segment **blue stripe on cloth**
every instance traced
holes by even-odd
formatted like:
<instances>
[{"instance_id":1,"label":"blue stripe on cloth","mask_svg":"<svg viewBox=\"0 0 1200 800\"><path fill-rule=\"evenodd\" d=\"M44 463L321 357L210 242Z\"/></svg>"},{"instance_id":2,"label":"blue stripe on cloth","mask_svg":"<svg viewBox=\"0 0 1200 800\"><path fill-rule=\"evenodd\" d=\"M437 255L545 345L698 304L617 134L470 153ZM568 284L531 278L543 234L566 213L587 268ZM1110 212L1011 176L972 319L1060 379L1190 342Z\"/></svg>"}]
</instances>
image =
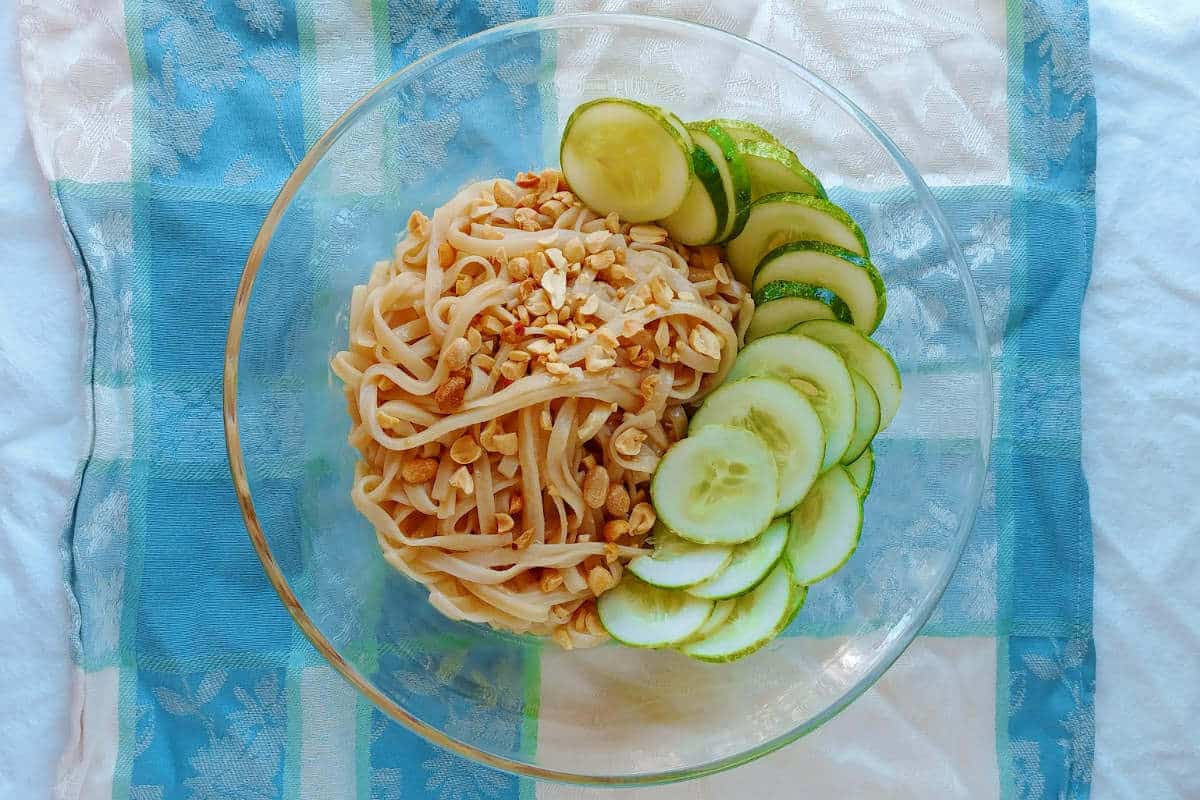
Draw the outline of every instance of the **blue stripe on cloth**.
<instances>
[{"instance_id":1,"label":"blue stripe on cloth","mask_svg":"<svg viewBox=\"0 0 1200 800\"><path fill-rule=\"evenodd\" d=\"M1088 52L1089 26L1086 0L1023 0L1010 7L1010 91L1019 87L1020 97L1010 97L1013 255L999 425L1000 443L994 460L999 498L1005 511L999 558L1000 603L1009 639L998 651L997 741L1002 796L1022 798L1084 798L1089 795L1094 741L1095 650L1092 641L1092 541L1087 491L1080 463L1079 329L1082 300L1090 273L1095 221L1094 198L1096 114Z\"/></svg>"}]
</instances>

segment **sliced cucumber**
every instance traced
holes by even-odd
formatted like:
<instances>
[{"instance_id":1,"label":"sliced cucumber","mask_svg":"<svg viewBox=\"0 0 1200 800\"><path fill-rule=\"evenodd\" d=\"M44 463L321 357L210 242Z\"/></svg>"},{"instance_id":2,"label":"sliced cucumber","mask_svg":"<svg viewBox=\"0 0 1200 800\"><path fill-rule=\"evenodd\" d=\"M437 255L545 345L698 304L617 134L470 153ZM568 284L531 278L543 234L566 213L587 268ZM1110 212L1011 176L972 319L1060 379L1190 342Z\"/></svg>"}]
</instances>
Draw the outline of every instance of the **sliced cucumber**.
<instances>
[{"instance_id":1,"label":"sliced cucumber","mask_svg":"<svg viewBox=\"0 0 1200 800\"><path fill-rule=\"evenodd\" d=\"M867 333L873 332L881 321L886 309L886 289L882 278L870 260L843 248L818 241L796 241L781 246L764 255L754 272L751 286L757 290L777 281L798 281L823 287L837 294L848 306L854 325Z\"/></svg>"},{"instance_id":2,"label":"sliced cucumber","mask_svg":"<svg viewBox=\"0 0 1200 800\"><path fill-rule=\"evenodd\" d=\"M844 468L837 467L822 475L805 499L791 514L788 540L785 554L794 582L803 585L809 585L829 576L846 562L857 547L862 527L862 500L854 483Z\"/></svg>"},{"instance_id":3,"label":"sliced cucumber","mask_svg":"<svg viewBox=\"0 0 1200 800\"><path fill-rule=\"evenodd\" d=\"M856 370L850 369L851 377L854 385L856 401L856 417L854 433L841 461L842 465L849 465L858 459L870 444L879 428L880 412L878 397L869 382Z\"/></svg>"},{"instance_id":4,"label":"sliced cucumber","mask_svg":"<svg viewBox=\"0 0 1200 800\"><path fill-rule=\"evenodd\" d=\"M782 143L772 134L761 126L746 121L726 118L719 118L711 121L722 126L733 139L739 144L751 142L763 142L783 147Z\"/></svg>"},{"instance_id":5,"label":"sliced cucumber","mask_svg":"<svg viewBox=\"0 0 1200 800\"><path fill-rule=\"evenodd\" d=\"M754 292L755 309L746 333L746 343L763 336L786 331L803 321L814 319L836 319L847 322L852 320L849 308L836 294L828 289L810 284L790 281L774 281Z\"/></svg>"},{"instance_id":6,"label":"sliced cucumber","mask_svg":"<svg viewBox=\"0 0 1200 800\"><path fill-rule=\"evenodd\" d=\"M716 122L689 123L686 127L694 142L705 151L716 166L724 189L728 216L719 241L724 241L737 235L744 225L751 199L751 185L749 172L738 150L735 140Z\"/></svg>"},{"instance_id":7,"label":"sliced cucumber","mask_svg":"<svg viewBox=\"0 0 1200 800\"><path fill-rule=\"evenodd\" d=\"M746 656L766 644L780 632L790 619L795 609L798 590L790 580L786 565L781 563L776 565L766 578L752 591L738 598L731 614L723 624L704 637L684 644L679 649L687 655L704 661L727 662Z\"/></svg>"},{"instance_id":8,"label":"sliced cucumber","mask_svg":"<svg viewBox=\"0 0 1200 800\"><path fill-rule=\"evenodd\" d=\"M644 222L668 217L682 205L692 183L692 143L686 130L674 115L655 107L620 98L603 98L579 105L571 115L564 130L560 148L560 160L564 174L574 193L597 212L604 214L615 212L628 222Z\"/></svg>"},{"instance_id":9,"label":"sliced cucumber","mask_svg":"<svg viewBox=\"0 0 1200 800\"><path fill-rule=\"evenodd\" d=\"M752 203L742 232L727 244L727 258L737 278L744 283L750 283L756 268L764 256L781 245L796 241L821 241L836 245L861 256L868 256L867 242L860 228L844 210L827 200L809 195L791 192L771 194L762 197Z\"/></svg>"},{"instance_id":10,"label":"sliced cucumber","mask_svg":"<svg viewBox=\"0 0 1200 800\"><path fill-rule=\"evenodd\" d=\"M739 353L726 380L733 381L751 376L768 376L786 381L805 395L818 415L824 432L825 448L820 467L822 471L839 463L853 436L856 415L855 392L849 370L843 358L831 348L816 341L788 333L762 337L748 345Z\"/></svg>"},{"instance_id":11,"label":"sliced cucumber","mask_svg":"<svg viewBox=\"0 0 1200 800\"><path fill-rule=\"evenodd\" d=\"M730 561L734 547L727 545L702 545L693 543L681 538L660 522L653 531L653 550L630 561L627 569L646 583L663 588L679 588L701 583L723 571Z\"/></svg>"},{"instance_id":12,"label":"sliced cucumber","mask_svg":"<svg viewBox=\"0 0 1200 800\"><path fill-rule=\"evenodd\" d=\"M768 194L783 192L793 192L827 198L825 189L817 177L803 165L794 153L781 145L763 141L743 141L738 143L738 150L747 168L751 183L751 199L755 200Z\"/></svg>"},{"instance_id":13,"label":"sliced cucumber","mask_svg":"<svg viewBox=\"0 0 1200 800\"><path fill-rule=\"evenodd\" d=\"M869 492L872 484L875 471L875 460L872 447L868 446L857 460L845 467L848 473L855 484L861 497L865 498Z\"/></svg>"},{"instance_id":14,"label":"sliced cucumber","mask_svg":"<svg viewBox=\"0 0 1200 800\"><path fill-rule=\"evenodd\" d=\"M736 598L714 601L713 609L708 619L700 629L686 641L693 641L703 638L723 625L729 618L736 607Z\"/></svg>"},{"instance_id":15,"label":"sliced cucumber","mask_svg":"<svg viewBox=\"0 0 1200 800\"><path fill-rule=\"evenodd\" d=\"M720 172L706 150L696 145L692 154L695 178L682 205L672 214L660 221L672 238L686 245L701 245L719 240L728 225L729 208Z\"/></svg>"},{"instance_id":16,"label":"sliced cucumber","mask_svg":"<svg viewBox=\"0 0 1200 800\"><path fill-rule=\"evenodd\" d=\"M824 343L838 352L849 367L859 372L868 380L875 391L880 405L880 430L886 429L898 410L901 397L901 375L893 359L884 349L853 326L831 320L815 320L799 324L793 331Z\"/></svg>"},{"instance_id":17,"label":"sliced cucumber","mask_svg":"<svg viewBox=\"0 0 1200 800\"><path fill-rule=\"evenodd\" d=\"M685 590L697 596L715 600L739 596L751 590L761 582L780 559L787 540L789 523L785 516L774 520L760 536L753 540L734 547L728 566L712 577Z\"/></svg>"},{"instance_id":18,"label":"sliced cucumber","mask_svg":"<svg viewBox=\"0 0 1200 800\"><path fill-rule=\"evenodd\" d=\"M683 538L702 544L735 544L753 539L769 524L779 499L779 482L772 449L756 435L744 429L723 425L711 425L689 431L689 435L668 449L659 463L651 483L651 498L659 519Z\"/></svg>"},{"instance_id":19,"label":"sliced cucumber","mask_svg":"<svg viewBox=\"0 0 1200 800\"><path fill-rule=\"evenodd\" d=\"M714 602L689 595L684 592L656 587L629 576L623 578L615 587L601 595L597 601L597 609L601 623L613 638L624 644L636 647L667 647L688 639L696 634L708 619Z\"/></svg>"},{"instance_id":20,"label":"sliced cucumber","mask_svg":"<svg viewBox=\"0 0 1200 800\"><path fill-rule=\"evenodd\" d=\"M710 427L732 426L752 432L769 447L778 476L778 494L769 511L771 517L784 513L801 501L819 472L825 450L824 435L820 419L813 406L799 390L773 377L743 377L746 379L728 381L710 394L689 424L689 438L700 435ZM763 480L768 476L750 475L749 481ZM754 533L761 531L768 525L769 517Z\"/></svg>"}]
</instances>

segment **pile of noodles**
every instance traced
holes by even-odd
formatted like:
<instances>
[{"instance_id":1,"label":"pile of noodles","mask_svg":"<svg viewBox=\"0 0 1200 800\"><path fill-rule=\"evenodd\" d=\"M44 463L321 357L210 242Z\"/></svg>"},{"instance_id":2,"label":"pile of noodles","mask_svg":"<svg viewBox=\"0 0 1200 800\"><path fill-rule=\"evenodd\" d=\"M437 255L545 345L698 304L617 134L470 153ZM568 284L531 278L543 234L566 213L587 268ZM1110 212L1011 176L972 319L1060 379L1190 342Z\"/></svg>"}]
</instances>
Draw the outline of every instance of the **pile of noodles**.
<instances>
[{"instance_id":1,"label":"pile of noodles","mask_svg":"<svg viewBox=\"0 0 1200 800\"><path fill-rule=\"evenodd\" d=\"M332 369L344 383L353 428L348 440L361 454L354 476L352 501L374 527L388 563L428 589L430 602L445 615L510 631L552 636L565 647L594 645L605 637L594 612L594 597L620 579L623 565L642 548L649 526L648 481L663 452L685 432L684 408L720 382L732 364L751 306L745 288L729 278L716 248L690 249L663 240L662 230L601 217L573 197L556 171L470 184L428 219L415 212L392 260L377 263L367 284L354 288L349 321L349 348L333 357ZM586 503L584 479L598 467L629 496L629 511ZM466 436L481 444L479 456L465 465L451 457L452 444ZM511 381L501 370L518 349L530 354L524 374ZM606 526L616 518L632 523L631 530L606 541ZM433 474L416 483L403 477L420 459ZM517 435L507 453L487 447L504 433ZM469 364L448 364L452 350L468 347ZM559 348L547 358L535 340L549 340ZM600 346L612 365L589 361ZM544 314L547 298L561 305Z\"/></svg>"}]
</instances>

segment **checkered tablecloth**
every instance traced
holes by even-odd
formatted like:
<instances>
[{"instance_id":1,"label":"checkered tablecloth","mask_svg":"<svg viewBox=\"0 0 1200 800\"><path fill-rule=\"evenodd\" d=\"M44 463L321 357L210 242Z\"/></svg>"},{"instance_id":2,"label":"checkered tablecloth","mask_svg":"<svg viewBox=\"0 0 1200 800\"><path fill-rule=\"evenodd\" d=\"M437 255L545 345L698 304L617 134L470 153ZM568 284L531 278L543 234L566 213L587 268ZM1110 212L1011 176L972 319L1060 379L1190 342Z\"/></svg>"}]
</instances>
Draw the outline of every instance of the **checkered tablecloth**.
<instances>
[{"instance_id":1,"label":"checkered tablecloth","mask_svg":"<svg viewBox=\"0 0 1200 800\"><path fill-rule=\"evenodd\" d=\"M455 798L577 797L586 791L519 780L455 758L397 727L352 693L299 636L266 582L242 528L223 455L219 391L227 311L250 242L280 183L326 125L381 76L464 34L522 17L578 9L584 4L497 0L95 0L83 12L73 0L24 0L21 15L23 73L33 138L80 270L89 322L93 448L79 472L79 498L63 543L75 614L73 734L62 762L58 793L66 798ZM932 183L971 262L992 336L998 411L990 482L963 564L928 628L879 688L809 740L754 765L661 794L722 797L745 785L773 798L802 778L809 794L859 787L864 795L898 786L924 796L1080 797L1089 792L1093 744L1092 546L1086 489L1080 467L1078 318L1091 263L1096 122L1088 50L1088 9L1082 0L831 2L750 6L729 1L674 3L669 13L745 34L793 56L844 89L895 137ZM899 220L880 220L891 235L871 237L884 248L919 247L921 233ZM665 10L650 3L603 3L605 10ZM935 770L929 753L953 758Z\"/></svg>"}]
</instances>

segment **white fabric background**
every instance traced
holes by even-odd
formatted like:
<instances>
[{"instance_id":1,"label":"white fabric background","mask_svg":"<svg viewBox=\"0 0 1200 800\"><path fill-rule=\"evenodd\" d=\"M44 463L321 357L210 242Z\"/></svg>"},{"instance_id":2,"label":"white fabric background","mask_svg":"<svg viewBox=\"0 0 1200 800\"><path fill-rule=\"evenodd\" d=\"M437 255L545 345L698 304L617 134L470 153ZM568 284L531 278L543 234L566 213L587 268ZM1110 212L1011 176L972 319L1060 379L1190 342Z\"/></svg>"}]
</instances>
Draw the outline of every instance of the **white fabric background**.
<instances>
[{"instance_id":1,"label":"white fabric background","mask_svg":"<svg viewBox=\"0 0 1200 800\"><path fill-rule=\"evenodd\" d=\"M82 305L75 271L35 158L24 117L16 41L16 3L0 2L0 181L0 798L47 798L55 764L66 739L69 654L67 636L68 616L58 543L74 496L75 470L85 450Z\"/></svg>"},{"instance_id":2,"label":"white fabric background","mask_svg":"<svg viewBox=\"0 0 1200 800\"><path fill-rule=\"evenodd\" d=\"M1099 110L1098 235L1091 288L1085 301L1083 331L1084 459L1091 490L1096 555L1097 749L1093 798L1200 798L1200 737L1192 719L1200 706L1200 583L1194 579L1200 510L1196 501L1200 469L1193 454L1200 448L1200 356L1193 327L1200 312L1200 272L1194 263L1200 242L1200 97L1193 80L1200 71L1200 8L1193 3L1139 3L1135 10L1122 0L1093 1L1093 53ZM73 494L73 474L87 434L83 413L79 288L24 130L12 3L0 3L0 107L10 111L0 117L0 562L0 797L46 797L54 763L66 735L67 616L57 544ZM841 791L857 797L992 796L995 784L990 738L991 688L975 699L969 681L987 661L962 640L913 648L874 691L807 743L675 795L724 797L750 779L769 794L801 789L784 778L802 766L813 776L839 771L849 782L806 781L805 794L819 797ZM885 745L888 729L915 728L926 735L921 750L894 754ZM858 733L864 745L855 753L823 751L822 743ZM960 660L927 648L968 648ZM928 668L959 662L961 668L931 676ZM540 790L542 796L577 797L584 793ZM942 690L922 701L918 691ZM647 793L667 799L671 789Z\"/></svg>"}]
</instances>

